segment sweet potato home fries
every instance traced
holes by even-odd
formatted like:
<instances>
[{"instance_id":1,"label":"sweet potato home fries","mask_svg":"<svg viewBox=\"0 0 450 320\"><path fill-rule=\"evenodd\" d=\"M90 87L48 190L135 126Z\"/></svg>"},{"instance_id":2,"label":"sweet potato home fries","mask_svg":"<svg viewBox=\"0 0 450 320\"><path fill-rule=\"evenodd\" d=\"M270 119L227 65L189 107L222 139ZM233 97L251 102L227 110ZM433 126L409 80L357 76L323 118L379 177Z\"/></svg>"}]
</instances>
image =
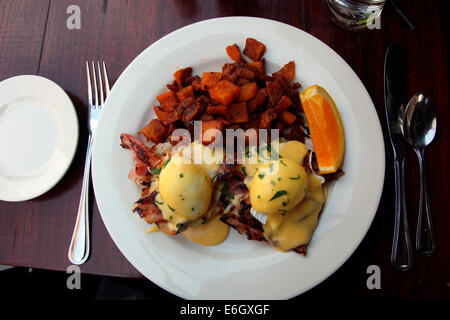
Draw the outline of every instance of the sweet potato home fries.
<instances>
[{"instance_id":1,"label":"sweet potato home fries","mask_svg":"<svg viewBox=\"0 0 450 320\"><path fill-rule=\"evenodd\" d=\"M295 81L295 61L290 61L274 74L266 74L264 57L266 46L257 40L248 37L243 52L235 43L225 48L232 62L223 64L222 70L194 75L191 67L179 69L174 74L174 81L166 86L168 90L155 97L159 104L153 107L156 117L137 133L147 141L126 133L121 134L121 146L131 151L135 163L128 176L141 188L141 198L136 201L131 209L150 225L148 232L160 231L170 235L181 233L193 242L209 246L219 244L225 240L231 226L249 239L268 243L281 251L293 251L304 254L319 220L319 215L327 196L327 182L339 178L343 173L340 167L344 156L345 142L344 131L337 107L325 89L317 85L308 88L299 94L301 84ZM233 146L237 140L244 142L243 146ZM198 153L202 161L196 161Z\"/></svg>"}]
</instances>

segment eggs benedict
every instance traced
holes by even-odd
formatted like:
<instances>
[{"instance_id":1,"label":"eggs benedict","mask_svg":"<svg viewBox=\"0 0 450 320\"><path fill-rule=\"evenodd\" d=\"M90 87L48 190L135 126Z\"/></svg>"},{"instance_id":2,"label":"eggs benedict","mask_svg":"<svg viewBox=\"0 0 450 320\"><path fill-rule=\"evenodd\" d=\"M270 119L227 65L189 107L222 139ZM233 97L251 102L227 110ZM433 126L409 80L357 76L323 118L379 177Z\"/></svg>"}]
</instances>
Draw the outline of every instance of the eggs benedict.
<instances>
[{"instance_id":1,"label":"eggs benedict","mask_svg":"<svg viewBox=\"0 0 450 320\"><path fill-rule=\"evenodd\" d=\"M214 183L213 178L220 173L220 167L215 158L223 155L216 155L204 146L196 142L174 151L170 145L159 145L151 149L147 147L137 138L127 135L122 135L123 146L134 150L136 156L135 160L137 164L130 173L128 177L136 177L136 182L144 186L141 198L133 205L133 211L137 213L148 223L154 225L148 229L148 233L159 231L173 235L180 233L193 242L209 246L219 244L225 240L228 235L230 227L219 220L220 208L216 205L220 194L220 184ZM141 167L147 165L144 160L151 157L155 159L147 172L143 171ZM200 155L204 158L197 165L194 160L196 155Z\"/></svg>"},{"instance_id":2,"label":"eggs benedict","mask_svg":"<svg viewBox=\"0 0 450 320\"><path fill-rule=\"evenodd\" d=\"M175 150L169 145L160 145L150 149L131 136L124 136L122 140L125 146L135 151L136 165L128 177L135 177L135 182L143 186L142 197L134 204L133 211L139 214L147 223L155 224L147 231L151 232L160 231L173 235L180 233L193 242L207 246L218 245L226 239L229 233L230 226L251 239L265 242L284 252L292 250L304 254L318 223L319 215L326 198L326 189L323 178L315 174L308 160L312 154L300 141L275 141L267 146L248 148L245 153L246 161L242 164L221 164L217 157L223 157L223 154L216 155L208 148L197 142ZM204 158L199 161L193 161L198 154ZM142 166L148 166L148 172L142 171Z\"/></svg>"},{"instance_id":3,"label":"eggs benedict","mask_svg":"<svg viewBox=\"0 0 450 320\"><path fill-rule=\"evenodd\" d=\"M248 173L244 181L249 191L247 197L244 193L241 198L241 203L236 211L223 216L222 220L234 227L241 233L245 233L249 239L264 241L269 243L282 252L293 250L304 254L306 246L310 241L318 223L318 218L326 197L326 189L323 185L323 180L315 174L305 159L309 152L304 144L298 141L283 141L278 144L276 148L272 147L279 142L273 142L271 148L254 149L247 152L248 157L253 164L243 164L241 170ZM279 149L279 154L270 150ZM269 150L266 154L261 150Z\"/></svg>"}]
</instances>

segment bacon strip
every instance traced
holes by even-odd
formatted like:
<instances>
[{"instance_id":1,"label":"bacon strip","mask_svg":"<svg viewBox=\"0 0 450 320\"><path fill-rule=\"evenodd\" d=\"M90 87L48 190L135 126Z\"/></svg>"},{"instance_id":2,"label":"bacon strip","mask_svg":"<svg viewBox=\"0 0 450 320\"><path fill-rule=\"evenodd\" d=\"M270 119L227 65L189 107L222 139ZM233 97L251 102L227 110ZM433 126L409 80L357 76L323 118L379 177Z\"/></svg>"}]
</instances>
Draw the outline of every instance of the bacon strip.
<instances>
[{"instance_id":1,"label":"bacon strip","mask_svg":"<svg viewBox=\"0 0 450 320\"><path fill-rule=\"evenodd\" d=\"M219 201L222 211L226 208L232 199L236 196L243 196L239 206L233 206L230 211L224 214L220 218L221 221L229 225L235 229L241 234L246 234L249 240L265 241L264 234L261 223L252 217L250 213L250 208L251 208L248 197L248 190L243 181L245 177L241 172L234 170L236 166L224 165L221 168L221 180L225 182Z\"/></svg>"},{"instance_id":2,"label":"bacon strip","mask_svg":"<svg viewBox=\"0 0 450 320\"><path fill-rule=\"evenodd\" d=\"M141 140L129 134L122 133L120 136L121 142L121 146L126 149L129 149L133 150L138 159L146 164L152 169L156 168L157 165L162 161L162 157L152 152L150 148L145 145Z\"/></svg>"},{"instance_id":3,"label":"bacon strip","mask_svg":"<svg viewBox=\"0 0 450 320\"><path fill-rule=\"evenodd\" d=\"M135 202L133 208L133 212L138 213L140 217L150 224L154 223L159 222L165 221L160 210L154 202L157 192L153 191L150 195L145 195ZM145 191L142 192L145 193Z\"/></svg>"},{"instance_id":4,"label":"bacon strip","mask_svg":"<svg viewBox=\"0 0 450 320\"><path fill-rule=\"evenodd\" d=\"M155 199L158 191L154 191L148 195L149 187L143 188L141 198L135 202L133 208L133 212L138 213L141 218L145 220L149 224L156 223L161 231L167 234L172 235L177 234L177 231L172 229L169 225L169 222L163 218L161 211L155 203Z\"/></svg>"},{"instance_id":5,"label":"bacon strip","mask_svg":"<svg viewBox=\"0 0 450 320\"><path fill-rule=\"evenodd\" d=\"M305 256L307 252L307 244L303 245L302 245L292 250L294 251Z\"/></svg>"},{"instance_id":6,"label":"bacon strip","mask_svg":"<svg viewBox=\"0 0 450 320\"><path fill-rule=\"evenodd\" d=\"M249 191L243 183L245 176L240 174L239 171L231 171L225 180L227 185L227 195L220 198L220 204L222 208L226 207L230 200L230 196L235 196L240 195L242 198L239 206L235 206L227 213L222 215L220 220L235 229L241 234L245 234L248 240L260 241L269 244L269 243L265 238L262 224L250 214L251 205L249 197ZM300 254L306 255L307 244L305 244L293 249L292 250Z\"/></svg>"},{"instance_id":7,"label":"bacon strip","mask_svg":"<svg viewBox=\"0 0 450 320\"><path fill-rule=\"evenodd\" d=\"M232 164L228 164L224 163L219 167L215 181L217 182L221 182L226 180L232 173L236 169L238 165L234 163Z\"/></svg>"},{"instance_id":8,"label":"bacon strip","mask_svg":"<svg viewBox=\"0 0 450 320\"><path fill-rule=\"evenodd\" d=\"M146 186L150 186L152 179L152 175L148 168L147 164L142 161L134 155L133 156L135 163L135 164L131 169L128 175L128 178L137 184L137 185L145 187Z\"/></svg>"},{"instance_id":9,"label":"bacon strip","mask_svg":"<svg viewBox=\"0 0 450 320\"><path fill-rule=\"evenodd\" d=\"M165 220L164 221L158 222L156 223L161 231L166 234L171 235L176 235L178 233L177 231L172 229L169 225L169 222Z\"/></svg>"},{"instance_id":10,"label":"bacon strip","mask_svg":"<svg viewBox=\"0 0 450 320\"><path fill-rule=\"evenodd\" d=\"M250 215L250 217L246 214L239 214L239 210L236 206L228 213L223 215L220 220L225 223L237 230L241 234L245 234L249 240L253 240L267 242L264 237L264 233L262 229L262 226L258 227L252 227L251 224L255 225L259 222Z\"/></svg>"}]
</instances>

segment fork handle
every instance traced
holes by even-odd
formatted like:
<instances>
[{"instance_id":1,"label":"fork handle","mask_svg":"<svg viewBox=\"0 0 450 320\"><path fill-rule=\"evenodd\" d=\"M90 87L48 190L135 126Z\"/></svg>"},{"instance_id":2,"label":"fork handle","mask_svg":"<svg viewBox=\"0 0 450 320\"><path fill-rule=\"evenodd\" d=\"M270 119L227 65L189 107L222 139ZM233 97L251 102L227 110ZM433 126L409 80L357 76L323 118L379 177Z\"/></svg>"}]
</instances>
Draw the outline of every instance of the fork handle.
<instances>
[{"instance_id":1,"label":"fork handle","mask_svg":"<svg viewBox=\"0 0 450 320\"><path fill-rule=\"evenodd\" d=\"M396 269L403 271L409 270L412 267L413 259L412 251L407 215L405 193L404 164L404 160L399 161L395 159L394 163L395 183L395 213L394 234L391 255L391 262Z\"/></svg>"},{"instance_id":2,"label":"fork handle","mask_svg":"<svg viewBox=\"0 0 450 320\"><path fill-rule=\"evenodd\" d=\"M90 172L91 159L93 138L91 134L89 134L85 163L84 173L81 193L78 211L74 230L68 253L69 260L74 264L79 265L84 263L88 258L90 251L89 224L89 194Z\"/></svg>"}]
</instances>

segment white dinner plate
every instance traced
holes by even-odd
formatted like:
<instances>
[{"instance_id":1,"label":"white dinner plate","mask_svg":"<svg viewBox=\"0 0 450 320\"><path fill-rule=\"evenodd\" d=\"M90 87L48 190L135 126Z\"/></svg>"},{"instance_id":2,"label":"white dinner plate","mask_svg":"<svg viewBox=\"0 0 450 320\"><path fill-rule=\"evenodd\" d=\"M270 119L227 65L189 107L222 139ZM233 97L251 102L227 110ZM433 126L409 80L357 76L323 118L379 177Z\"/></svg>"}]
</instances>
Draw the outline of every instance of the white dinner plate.
<instances>
[{"instance_id":1,"label":"white dinner plate","mask_svg":"<svg viewBox=\"0 0 450 320\"><path fill-rule=\"evenodd\" d=\"M78 122L75 110L71 100L62 88L53 82L43 77L32 75L22 75L3 80L0 85L0 200L11 201L20 201L32 199L44 193L53 187L62 177L68 168L74 156L78 139Z\"/></svg>"},{"instance_id":2,"label":"white dinner plate","mask_svg":"<svg viewBox=\"0 0 450 320\"><path fill-rule=\"evenodd\" d=\"M126 258L146 277L163 288L180 297L196 299L285 299L298 295L323 281L341 266L355 250L368 230L377 209L383 186L385 158L381 127L373 104L365 88L355 73L335 52L313 36L289 25L265 19L245 17L229 17L203 21L182 28L160 39L145 50L129 65L117 81L107 101L97 129L93 153L93 181L97 202L104 222L112 238ZM155 97L168 89L164 86L173 81L173 73L179 68L192 66L195 74L201 75L203 71L221 70L223 63L230 62L224 47L236 43L243 49L246 37L252 37L266 44L266 72L272 73L291 60L296 62L296 79L306 87L315 84L323 86L333 97L340 111L346 134L346 148L343 168L345 175L329 187L329 195L310 245L306 257L293 253L280 253L264 243L252 241L232 230L228 239L217 247L204 247L191 242L181 235L169 236L162 233L145 234L144 230L149 227L130 210L140 195L140 189L126 177L133 163L130 151L121 149L119 136L123 132L135 134L154 116L152 108L157 102Z\"/></svg>"}]
</instances>

